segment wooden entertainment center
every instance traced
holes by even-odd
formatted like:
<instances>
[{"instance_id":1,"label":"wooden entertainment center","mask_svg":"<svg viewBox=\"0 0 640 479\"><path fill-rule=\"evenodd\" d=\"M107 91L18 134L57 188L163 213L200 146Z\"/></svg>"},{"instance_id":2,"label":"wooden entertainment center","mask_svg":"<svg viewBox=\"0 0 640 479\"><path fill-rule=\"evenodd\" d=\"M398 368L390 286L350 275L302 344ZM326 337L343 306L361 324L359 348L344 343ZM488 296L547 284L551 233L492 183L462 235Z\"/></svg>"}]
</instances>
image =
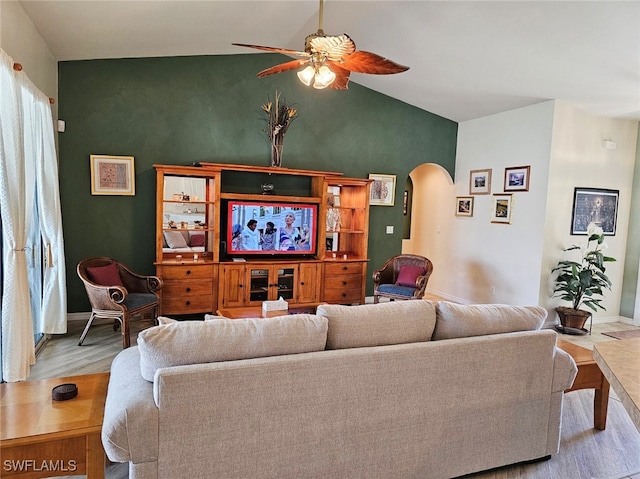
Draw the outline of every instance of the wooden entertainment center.
<instances>
[{"instance_id":1,"label":"wooden entertainment center","mask_svg":"<svg viewBox=\"0 0 640 479\"><path fill-rule=\"evenodd\" d=\"M263 300L273 300L283 297L293 306L315 305L321 302L344 304L364 304L366 282L369 211L369 192L371 180L343 177L341 173L332 172L227 164L201 163L197 166L154 165L157 174L156 273L165 282L161 292L161 314L185 315L214 312L218 309L240 308L261 305ZM244 258L228 258L227 231L229 227L226 206L229 201L278 202L290 204L317 205L316 250L306 256L248 255ZM255 213L260 221L261 210Z\"/></svg>"}]
</instances>

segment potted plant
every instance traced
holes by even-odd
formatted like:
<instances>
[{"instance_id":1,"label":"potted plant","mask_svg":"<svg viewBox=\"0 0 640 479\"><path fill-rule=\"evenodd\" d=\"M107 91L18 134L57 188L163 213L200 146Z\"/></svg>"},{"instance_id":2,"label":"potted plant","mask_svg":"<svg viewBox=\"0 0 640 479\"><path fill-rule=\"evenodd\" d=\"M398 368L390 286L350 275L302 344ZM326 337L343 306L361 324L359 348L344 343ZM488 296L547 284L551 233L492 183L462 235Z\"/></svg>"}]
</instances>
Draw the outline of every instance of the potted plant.
<instances>
[{"instance_id":1,"label":"potted plant","mask_svg":"<svg viewBox=\"0 0 640 479\"><path fill-rule=\"evenodd\" d=\"M587 229L587 241L584 248L574 245L564 250L566 251L580 250L581 254L581 261L563 260L551 271L557 273L553 297L557 297L571 303L571 307L556 307L562 325L558 329L563 332L578 332L585 333L584 324L593 313L579 308L583 305L595 312L599 309L606 310L601 304L604 289L611 289L611 282L605 273L605 263L616 261L613 257L604 256L603 252L607 246L604 240L603 230L592 222Z\"/></svg>"}]
</instances>

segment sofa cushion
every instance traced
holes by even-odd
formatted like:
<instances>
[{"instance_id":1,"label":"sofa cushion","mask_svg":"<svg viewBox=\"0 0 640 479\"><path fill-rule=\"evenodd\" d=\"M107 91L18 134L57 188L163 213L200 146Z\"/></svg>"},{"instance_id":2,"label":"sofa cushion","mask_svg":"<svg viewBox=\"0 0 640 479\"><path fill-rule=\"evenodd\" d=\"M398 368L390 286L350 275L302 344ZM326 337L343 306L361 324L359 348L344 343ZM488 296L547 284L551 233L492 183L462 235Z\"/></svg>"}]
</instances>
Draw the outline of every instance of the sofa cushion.
<instances>
[{"instance_id":1,"label":"sofa cushion","mask_svg":"<svg viewBox=\"0 0 640 479\"><path fill-rule=\"evenodd\" d=\"M205 237L204 233L194 233L189 235L189 246L192 247L201 247L205 245Z\"/></svg>"},{"instance_id":2,"label":"sofa cushion","mask_svg":"<svg viewBox=\"0 0 640 479\"><path fill-rule=\"evenodd\" d=\"M400 286L404 286L411 287L415 288L417 278L425 273L425 268L420 266L401 266L399 272L398 277L395 284Z\"/></svg>"},{"instance_id":3,"label":"sofa cushion","mask_svg":"<svg viewBox=\"0 0 640 479\"><path fill-rule=\"evenodd\" d=\"M436 306L437 316L433 339L436 340L495 334L519 331L536 330L541 328L547 315L547 311L543 308L536 306L516 306L500 304L482 304L464 305L443 301L439 301Z\"/></svg>"},{"instance_id":4,"label":"sofa cushion","mask_svg":"<svg viewBox=\"0 0 640 479\"><path fill-rule=\"evenodd\" d=\"M175 323L179 322L178 320L171 318L163 316L158 316L157 319L158 325L161 325Z\"/></svg>"},{"instance_id":5,"label":"sofa cushion","mask_svg":"<svg viewBox=\"0 0 640 479\"><path fill-rule=\"evenodd\" d=\"M184 248L188 247L187 241L182 233L178 231L164 231L164 237L169 247L173 249L180 248Z\"/></svg>"},{"instance_id":6,"label":"sofa cushion","mask_svg":"<svg viewBox=\"0 0 640 479\"><path fill-rule=\"evenodd\" d=\"M324 304L318 306L317 314L328 318L327 349L339 349L387 345L427 341L431 339L435 324L435 307L430 301L412 300L411 301L391 302L353 306L347 306Z\"/></svg>"},{"instance_id":7,"label":"sofa cushion","mask_svg":"<svg viewBox=\"0 0 640 479\"><path fill-rule=\"evenodd\" d=\"M116 263L110 263L103 266L87 267L87 272L90 279L95 283L102 286L124 286L122 281Z\"/></svg>"},{"instance_id":8,"label":"sofa cushion","mask_svg":"<svg viewBox=\"0 0 640 479\"><path fill-rule=\"evenodd\" d=\"M138 334L141 374L146 380L153 381L156 370L162 368L183 365L254 358L325 350L327 331L327 319L319 316L306 314L299 314L265 318L258 318L231 320L227 319L214 319L206 321L182 321L149 328Z\"/></svg>"}]
</instances>

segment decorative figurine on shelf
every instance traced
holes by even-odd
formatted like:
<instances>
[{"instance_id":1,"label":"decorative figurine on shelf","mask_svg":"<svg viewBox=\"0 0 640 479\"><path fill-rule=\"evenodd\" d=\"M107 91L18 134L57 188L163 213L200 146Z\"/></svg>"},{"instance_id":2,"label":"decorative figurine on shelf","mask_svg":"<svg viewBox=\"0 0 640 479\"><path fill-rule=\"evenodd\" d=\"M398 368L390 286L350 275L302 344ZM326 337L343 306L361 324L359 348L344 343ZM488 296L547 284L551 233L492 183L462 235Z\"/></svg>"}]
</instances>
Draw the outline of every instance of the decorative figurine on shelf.
<instances>
[{"instance_id":1,"label":"decorative figurine on shelf","mask_svg":"<svg viewBox=\"0 0 640 479\"><path fill-rule=\"evenodd\" d=\"M262 193L264 195L275 195L276 193L275 188L274 190L274 185L270 183L265 183L261 185Z\"/></svg>"},{"instance_id":2,"label":"decorative figurine on shelf","mask_svg":"<svg viewBox=\"0 0 640 479\"><path fill-rule=\"evenodd\" d=\"M176 221L170 220L168 223L169 228L173 229L177 229L177 226L175 222Z\"/></svg>"},{"instance_id":3,"label":"decorative figurine on shelf","mask_svg":"<svg viewBox=\"0 0 640 479\"><path fill-rule=\"evenodd\" d=\"M267 129L265 131L271 143L271 166L280 168L282 160L282 153L284 136L292 122L298 117L298 110L287 104L286 100L282 99L280 94L276 89L275 100L273 103L268 99L267 103L262 105L262 109L266 114Z\"/></svg>"}]
</instances>

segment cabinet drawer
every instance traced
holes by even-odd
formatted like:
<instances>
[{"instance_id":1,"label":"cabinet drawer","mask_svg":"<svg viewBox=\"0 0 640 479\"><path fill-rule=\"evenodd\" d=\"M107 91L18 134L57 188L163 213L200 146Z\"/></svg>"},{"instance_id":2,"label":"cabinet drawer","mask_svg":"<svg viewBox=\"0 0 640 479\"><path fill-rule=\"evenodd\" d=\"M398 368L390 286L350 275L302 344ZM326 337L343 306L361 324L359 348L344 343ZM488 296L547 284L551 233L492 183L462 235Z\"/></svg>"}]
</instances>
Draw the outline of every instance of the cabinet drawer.
<instances>
[{"instance_id":1,"label":"cabinet drawer","mask_svg":"<svg viewBox=\"0 0 640 479\"><path fill-rule=\"evenodd\" d=\"M203 280L200 281L165 282L162 289L163 297L170 298L176 298L201 295L211 295L213 290L213 280Z\"/></svg>"},{"instance_id":2,"label":"cabinet drawer","mask_svg":"<svg viewBox=\"0 0 640 479\"><path fill-rule=\"evenodd\" d=\"M325 263L325 274L327 278L332 278L330 277L334 275L353 274L362 274L362 267L363 263L355 262L338 262L334 263Z\"/></svg>"},{"instance_id":3,"label":"cabinet drawer","mask_svg":"<svg viewBox=\"0 0 640 479\"><path fill-rule=\"evenodd\" d=\"M195 264L193 265L167 266L162 266L162 276L163 280L182 279L205 278L213 278L213 265L210 264L206 265L199 265Z\"/></svg>"},{"instance_id":4,"label":"cabinet drawer","mask_svg":"<svg viewBox=\"0 0 640 479\"><path fill-rule=\"evenodd\" d=\"M162 304L162 314L179 314L204 313L213 311L212 304L212 295L172 297L163 297Z\"/></svg>"},{"instance_id":5,"label":"cabinet drawer","mask_svg":"<svg viewBox=\"0 0 640 479\"><path fill-rule=\"evenodd\" d=\"M356 290L338 289L326 289L323 300L328 303L346 304L355 303L360 303L362 300L361 293L360 289Z\"/></svg>"},{"instance_id":6,"label":"cabinet drawer","mask_svg":"<svg viewBox=\"0 0 640 479\"><path fill-rule=\"evenodd\" d=\"M362 284L362 275L336 275L326 279L325 282L325 291L336 289L341 290L352 289L356 289L360 291Z\"/></svg>"}]
</instances>

